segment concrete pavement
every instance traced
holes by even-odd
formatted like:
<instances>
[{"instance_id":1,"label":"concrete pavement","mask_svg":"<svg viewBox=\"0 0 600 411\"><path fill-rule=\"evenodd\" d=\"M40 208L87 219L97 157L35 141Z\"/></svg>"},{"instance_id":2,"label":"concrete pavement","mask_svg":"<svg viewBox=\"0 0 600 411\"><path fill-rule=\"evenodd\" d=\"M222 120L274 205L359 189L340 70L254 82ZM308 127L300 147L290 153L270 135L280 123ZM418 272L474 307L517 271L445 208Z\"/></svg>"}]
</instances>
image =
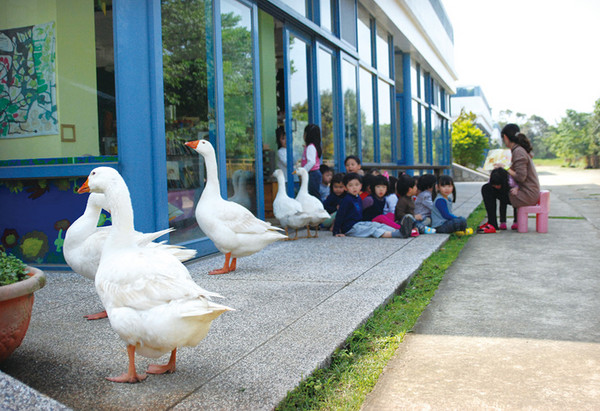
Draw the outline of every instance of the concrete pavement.
<instances>
[{"instance_id":1,"label":"concrete pavement","mask_svg":"<svg viewBox=\"0 0 600 411\"><path fill-rule=\"evenodd\" d=\"M535 219L529 219L529 233L503 232L491 235L478 235L470 240L445 276L433 300L383 372L375 388L362 406L365 411L422 409L435 410L461 409L600 410L600 183L600 170L580 170L540 167L539 171L542 187L551 190L551 216L577 219L550 219L548 234L535 233Z\"/></svg>"},{"instance_id":2,"label":"concrete pavement","mask_svg":"<svg viewBox=\"0 0 600 411\"><path fill-rule=\"evenodd\" d=\"M219 255L195 261L188 265L195 282L226 297L223 303L236 309L219 317L214 323L208 337L195 348L181 349L178 353L177 371L170 375L150 376L142 384L113 384L103 377L118 375L126 370L127 360L125 345L111 328L107 320L85 321L81 316L100 311L101 305L91 281L69 272L47 272L48 284L36 294L33 317L27 334L20 348L0 366L0 409L53 409L102 410L141 409L266 410L274 408L286 395L317 368L327 364L333 351L380 306L387 302L428 257L447 240L448 235L439 234L407 239L365 239L332 237L330 233L321 233L319 238L277 243L252 256L239 259L236 273L219 276L208 276L207 271L222 266L224 256ZM480 202L479 183L457 184L458 195L454 213L467 216ZM136 361L140 372L152 361L139 356Z\"/></svg>"}]
</instances>

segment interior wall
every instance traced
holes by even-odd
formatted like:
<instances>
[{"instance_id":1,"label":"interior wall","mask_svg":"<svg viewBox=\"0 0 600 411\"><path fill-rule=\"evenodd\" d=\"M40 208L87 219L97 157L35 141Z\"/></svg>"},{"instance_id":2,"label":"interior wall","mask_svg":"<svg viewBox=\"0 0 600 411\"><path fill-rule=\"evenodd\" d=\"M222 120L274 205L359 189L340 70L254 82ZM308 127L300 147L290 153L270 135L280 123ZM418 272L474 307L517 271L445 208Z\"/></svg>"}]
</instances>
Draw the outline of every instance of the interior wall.
<instances>
[{"instance_id":1,"label":"interior wall","mask_svg":"<svg viewBox=\"0 0 600 411\"><path fill-rule=\"evenodd\" d=\"M0 29L14 28L39 24L51 21L56 21L56 90L59 125L59 134L19 138L0 138L0 160L18 159L64 157L91 155L99 155L96 80L95 36L94 27L94 2L90 0L0 0ZM61 142L60 124L75 125L76 142Z\"/></svg>"}]
</instances>

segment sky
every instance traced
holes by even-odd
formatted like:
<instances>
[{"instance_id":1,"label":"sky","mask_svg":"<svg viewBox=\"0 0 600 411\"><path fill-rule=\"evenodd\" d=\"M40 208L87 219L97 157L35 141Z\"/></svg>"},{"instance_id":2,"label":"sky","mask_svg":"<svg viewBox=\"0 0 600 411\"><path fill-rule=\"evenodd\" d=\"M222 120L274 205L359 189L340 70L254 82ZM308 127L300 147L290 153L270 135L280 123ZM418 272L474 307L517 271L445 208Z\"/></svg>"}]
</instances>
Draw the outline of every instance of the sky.
<instances>
[{"instance_id":1,"label":"sky","mask_svg":"<svg viewBox=\"0 0 600 411\"><path fill-rule=\"evenodd\" d=\"M549 124L556 124L565 115L567 108L582 112L592 112L595 100L600 99L600 0L441 0L454 29L454 53L455 69L459 79L455 85L480 85L492 111L492 115L497 121L499 112L507 109L525 114L542 116Z\"/></svg>"}]
</instances>

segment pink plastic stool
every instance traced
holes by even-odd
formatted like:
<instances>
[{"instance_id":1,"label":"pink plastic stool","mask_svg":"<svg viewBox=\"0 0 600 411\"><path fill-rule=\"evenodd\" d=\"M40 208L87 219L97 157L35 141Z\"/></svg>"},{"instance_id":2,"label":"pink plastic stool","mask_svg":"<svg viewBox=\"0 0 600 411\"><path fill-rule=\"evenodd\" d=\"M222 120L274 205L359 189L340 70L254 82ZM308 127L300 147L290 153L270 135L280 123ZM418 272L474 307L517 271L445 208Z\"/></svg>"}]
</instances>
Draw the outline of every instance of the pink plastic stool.
<instances>
[{"instance_id":1,"label":"pink plastic stool","mask_svg":"<svg viewBox=\"0 0 600 411\"><path fill-rule=\"evenodd\" d=\"M536 205L532 206L521 207L517 209L517 215L518 233L528 233L528 214L535 213L536 215L536 231L540 233L547 233L548 229L548 225L550 198L550 194L548 190L542 190L540 193L540 197Z\"/></svg>"}]
</instances>

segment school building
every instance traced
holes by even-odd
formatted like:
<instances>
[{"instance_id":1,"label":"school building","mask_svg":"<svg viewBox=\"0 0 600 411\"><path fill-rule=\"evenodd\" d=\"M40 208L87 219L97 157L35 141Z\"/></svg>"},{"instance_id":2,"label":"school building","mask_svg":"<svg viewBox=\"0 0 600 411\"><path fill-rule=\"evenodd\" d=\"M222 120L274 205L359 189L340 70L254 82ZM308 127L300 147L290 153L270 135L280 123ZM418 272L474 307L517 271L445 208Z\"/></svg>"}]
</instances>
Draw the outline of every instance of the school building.
<instances>
[{"instance_id":1,"label":"school building","mask_svg":"<svg viewBox=\"0 0 600 411\"><path fill-rule=\"evenodd\" d=\"M202 256L217 251L195 223L194 207L203 190L205 169L201 158L182 143L207 138L216 147L222 195L244 205L260 218L268 218L272 209L277 126L286 128L289 194L294 192L293 165L301 158L304 125L316 122L322 129L323 161L341 172L346 155L358 155L364 163L384 169L397 165L443 166L451 164L449 96L454 93L453 28L439 0L0 0L0 241L6 249L30 263L45 266L64 264L61 247L67 227L82 214L88 196L75 193L93 168L104 165L118 169L129 185L134 208L136 230L147 232L174 226L169 242L197 249Z\"/></svg>"}]
</instances>

